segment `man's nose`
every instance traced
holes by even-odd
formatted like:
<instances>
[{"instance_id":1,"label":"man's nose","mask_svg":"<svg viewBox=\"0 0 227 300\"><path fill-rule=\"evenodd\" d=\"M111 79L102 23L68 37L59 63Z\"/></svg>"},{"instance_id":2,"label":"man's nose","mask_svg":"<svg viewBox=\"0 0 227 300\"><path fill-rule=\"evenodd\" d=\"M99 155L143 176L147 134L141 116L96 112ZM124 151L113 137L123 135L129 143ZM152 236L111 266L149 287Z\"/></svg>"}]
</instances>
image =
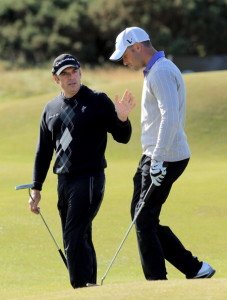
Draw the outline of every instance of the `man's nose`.
<instances>
[{"instance_id":1,"label":"man's nose","mask_svg":"<svg viewBox=\"0 0 227 300\"><path fill-rule=\"evenodd\" d=\"M74 73L69 73L68 75L68 79L69 77L70 79L76 76L76 74Z\"/></svg>"}]
</instances>

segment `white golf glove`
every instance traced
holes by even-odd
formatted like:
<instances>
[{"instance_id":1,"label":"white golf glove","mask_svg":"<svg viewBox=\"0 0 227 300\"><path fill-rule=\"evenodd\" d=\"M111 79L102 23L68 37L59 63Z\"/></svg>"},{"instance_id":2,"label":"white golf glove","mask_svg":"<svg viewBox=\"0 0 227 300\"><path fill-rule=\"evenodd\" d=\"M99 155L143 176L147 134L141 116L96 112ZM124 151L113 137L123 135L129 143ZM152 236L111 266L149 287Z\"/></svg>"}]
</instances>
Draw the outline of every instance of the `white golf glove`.
<instances>
[{"instance_id":1,"label":"white golf glove","mask_svg":"<svg viewBox=\"0 0 227 300\"><path fill-rule=\"evenodd\" d=\"M167 172L166 170L168 168L164 166L164 162L162 161L159 162L155 160L151 160L150 170L150 174L152 181L153 184L157 186L160 186Z\"/></svg>"}]
</instances>

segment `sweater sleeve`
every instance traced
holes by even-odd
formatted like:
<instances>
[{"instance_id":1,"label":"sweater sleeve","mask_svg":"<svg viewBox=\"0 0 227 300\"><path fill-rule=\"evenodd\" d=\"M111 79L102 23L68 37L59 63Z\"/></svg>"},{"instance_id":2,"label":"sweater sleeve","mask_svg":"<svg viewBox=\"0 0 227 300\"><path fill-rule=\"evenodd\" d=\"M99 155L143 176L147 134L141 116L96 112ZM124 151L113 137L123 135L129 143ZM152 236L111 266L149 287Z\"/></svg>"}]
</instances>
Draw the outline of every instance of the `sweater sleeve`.
<instances>
[{"instance_id":1,"label":"sweater sleeve","mask_svg":"<svg viewBox=\"0 0 227 300\"><path fill-rule=\"evenodd\" d=\"M52 158L54 149L51 132L48 128L46 121L46 114L45 109L42 115L40 126L40 130L37 148L35 158L33 173L33 189L42 190L42 186L45 180Z\"/></svg>"},{"instance_id":2,"label":"sweater sleeve","mask_svg":"<svg viewBox=\"0 0 227 300\"><path fill-rule=\"evenodd\" d=\"M152 79L152 89L155 96L157 100L161 118L158 133L157 142L153 154L152 158L158 160L164 160L165 155L168 150L171 147L179 126L179 105L177 91L177 84L175 79L169 71L162 71L156 72Z\"/></svg>"}]
</instances>

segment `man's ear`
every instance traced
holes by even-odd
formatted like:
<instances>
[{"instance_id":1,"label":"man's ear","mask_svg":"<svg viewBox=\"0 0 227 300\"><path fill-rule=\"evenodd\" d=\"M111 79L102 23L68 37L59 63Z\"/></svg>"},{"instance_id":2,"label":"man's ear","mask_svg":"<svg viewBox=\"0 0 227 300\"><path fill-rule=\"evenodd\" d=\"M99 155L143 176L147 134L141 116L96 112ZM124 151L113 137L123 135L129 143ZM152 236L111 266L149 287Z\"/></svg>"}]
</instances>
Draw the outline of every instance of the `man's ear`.
<instances>
[{"instance_id":1,"label":"man's ear","mask_svg":"<svg viewBox=\"0 0 227 300\"><path fill-rule=\"evenodd\" d=\"M140 43L136 43L134 44L134 48L137 52L141 52L142 46L142 44Z\"/></svg>"},{"instance_id":2,"label":"man's ear","mask_svg":"<svg viewBox=\"0 0 227 300\"><path fill-rule=\"evenodd\" d=\"M57 75L53 74L52 77L52 78L58 85L59 81L59 77L58 79Z\"/></svg>"}]
</instances>

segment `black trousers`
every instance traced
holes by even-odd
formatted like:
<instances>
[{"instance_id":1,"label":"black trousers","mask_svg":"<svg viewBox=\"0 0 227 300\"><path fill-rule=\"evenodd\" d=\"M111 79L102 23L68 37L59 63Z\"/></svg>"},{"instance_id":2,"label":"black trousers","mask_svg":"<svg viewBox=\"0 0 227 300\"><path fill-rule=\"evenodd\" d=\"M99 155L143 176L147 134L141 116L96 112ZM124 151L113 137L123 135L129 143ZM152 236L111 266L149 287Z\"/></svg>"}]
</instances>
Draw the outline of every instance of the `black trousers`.
<instances>
[{"instance_id":1,"label":"black trousers","mask_svg":"<svg viewBox=\"0 0 227 300\"><path fill-rule=\"evenodd\" d=\"M67 260L70 282L73 288L84 287L88 283L96 283L97 279L97 264L96 255L92 240L92 222L100 207L103 198L105 185L105 177L104 172L93 176L83 176L61 175L58 176L58 207L62 225L63 241Z\"/></svg>"},{"instance_id":2,"label":"black trousers","mask_svg":"<svg viewBox=\"0 0 227 300\"><path fill-rule=\"evenodd\" d=\"M188 164L189 159L168 163L167 173L160 187L157 186L146 203L137 219L135 226L136 230L139 252L142 266L145 277L148 280L167 279L166 274L165 259L186 275L187 278L193 278L201 267L202 263L187 250L169 227L160 225L160 221L159 219L162 206L166 200L170 192L172 185L183 172ZM134 191L131 206L131 217L133 218L151 182L151 178L149 172L151 159L147 156L143 155L133 180L134 180Z\"/></svg>"}]
</instances>

